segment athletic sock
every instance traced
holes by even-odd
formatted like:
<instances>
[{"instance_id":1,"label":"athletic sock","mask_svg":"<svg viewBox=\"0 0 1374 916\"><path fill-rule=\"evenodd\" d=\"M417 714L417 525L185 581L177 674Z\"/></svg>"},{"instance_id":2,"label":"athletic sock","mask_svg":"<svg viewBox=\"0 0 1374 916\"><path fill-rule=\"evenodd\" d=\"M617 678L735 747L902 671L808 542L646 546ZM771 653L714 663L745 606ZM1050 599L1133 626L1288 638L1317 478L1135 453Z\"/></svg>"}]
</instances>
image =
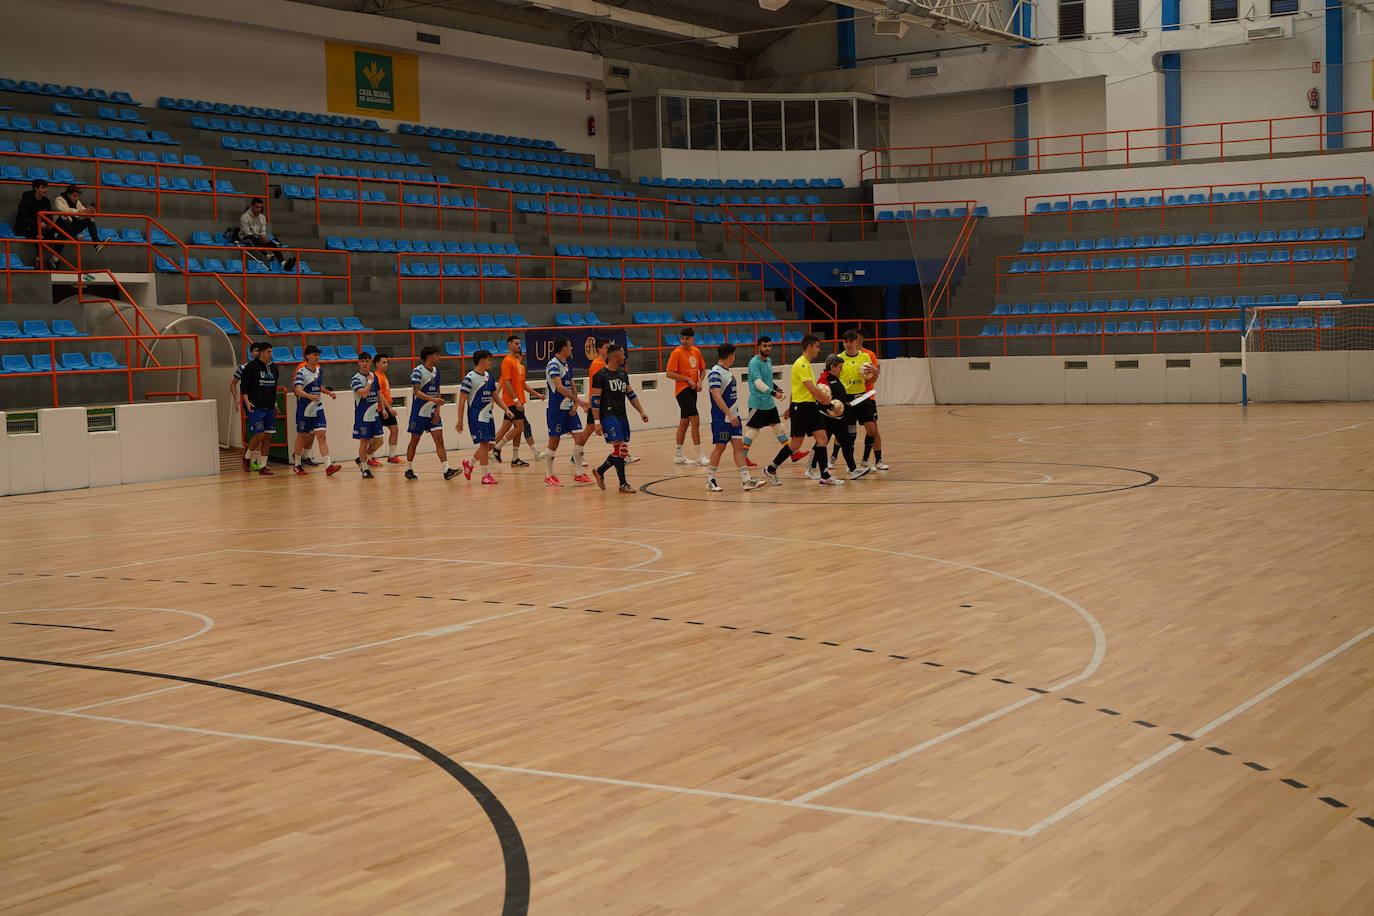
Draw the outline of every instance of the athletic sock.
<instances>
[{"instance_id":1,"label":"athletic sock","mask_svg":"<svg viewBox=\"0 0 1374 916\"><path fill-rule=\"evenodd\" d=\"M882 449L875 449L873 453L874 457L878 463L882 462Z\"/></svg>"},{"instance_id":2,"label":"athletic sock","mask_svg":"<svg viewBox=\"0 0 1374 916\"><path fill-rule=\"evenodd\" d=\"M866 464L872 455L874 441L872 436L866 435L864 441L863 460Z\"/></svg>"},{"instance_id":3,"label":"athletic sock","mask_svg":"<svg viewBox=\"0 0 1374 916\"><path fill-rule=\"evenodd\" d=\"M769 466L775 468L782 465L783 462L791 458L792 452L789 443L784 443L782 447Z\"/></svg>"},{"instance_id":4,"label":"athletic sock","mask_svg":"<svg viewBox=\"0 0 1374 916\"><path fill-rule=\"evenodd\" d=\"M752 443L752 436L747 434L743 436L742 441L744 448L747 449L751 447Z\"/></svg>"},{"instance_id":5,"label":"athletic sock","mask_svg":"<svg viewBox=\"0 0 1374 916\"><path fill-rule=\"evenodd\" d=\"M545 456L546 470L546 476L550 477L555 476L553 464L554 464L556 453L552 451L548 451Z\"/></svg>"},{"instance_id":6,"label":"athletic sock","mask_svg":"<svg viewBox=\"0 0 1374 916\"><path fill-rule=\"evenodd\" d=\"M831 475L828 468L826 449L817 449L812 453L816 455L822 479L829 479Z\"/></svg>"},{"instance_id":7,"label":"athletic sock","mask_svg":"<svg viewBox=\"0 0 1374 916\"><path fill-rule=\"evenodd\" d=\"M603 476L613 465L613 460L611 456L608 456L597 468L598 473Z\"/></svg>"},{"instance_id":8,"label":"athletic sock","mask_svg":"<svg viewBox=\"0 0 1374 916\"><path fill-rule=\"evenodd\" d=\"M717 472L718 474L718 468L715 466L709 466L708 469L708 480L713 483L716 482Z\"/></svg>"},{"instance_id":9,"label":"athletic sock","mask_svg":"<svg viewBox=\"0 0 1374 916\"><path fill-rule=\"evenodd\" d=\"M678 445L675 449L675 458L685 458L683 445Z\"/></svg>"},{"instance_id":10,"label":"athletic sock","mask_svg":"<svg viewBox=\"0 0 1374 916\"><path fill-rule=\"evenodd\" d=\"M580 467L584 454L584 447L575 445L573 451L571 459L572 464L576 467Z\"/></svg>"},{"instance_id":11,"label":"athletic sock","mask_svg":"<svg viewBox=\"0 0 1374 916\"><path fill-rule=\"evenodd\" d=\"M293 466L299 466L301 463L301 455L298 453L292 453L290 457L290 464Z\"/></svg>"},{"instance_id":12,"label":"athletic sock","mask_svg":"<svg viewBox=\"0 0 1374 916\"><path fill-rule=\"evenodd\" d=\"M613 457L612 460L617 473L618 479L621 486L627 485L626 468L625 459L620 457Z\"/></svg>"},{"instance_id":13,"label":"athletic sock","mask_svg":"<svg viewBox=\"0 0 1374 916\"><path fill-rule=\"evenodd\" d=\"M518 460L520 453L520 441L518 438L513 440L513 460Z\"/></svg>"},{"instance_id":14,"label":"athletic sock","mask_svg":"<svg viewBox=\"0 0 1374 916\"><path fill-rule=\"evenodd\" d=\"M406 463L407 472L413 472L413 460L407 460Z\"/></svg>"},{"instance_id":15,"label":"athletic sock","mask_svg":"<svg viewBox=\"0 0 1374 916\"><path fill-rule=\"evenodd\" d=\"M326 454L323 457L323 462L326 467L330 466L333 462L330 456Z\"/></svg>"},{"instance_id":16,"label":"athletic sock","mask_svg":"<svg viewBox=\"0 0 1374 916\"><path fill-rule=\"evenodd\" d=\"M441 460L441 466L444 471L449 471L451 468L449 463L447 459Z\"/></svg>"},{"instance_id":17,"label":"athletic sock","mask_svg":"<svg viewBox=\"0 0 1374 916\"><path fill-rule=\"evenodd\" d=\"M774 432L778 442L783 445L788 442L788 438L784 433L780 425L775 425L771 427Z\"/></svg>"},{"instance_id":18,"label":"athletic sock","mask_svg":"<svg viewBox=\"0 0 1374 916\"><path fill-rule=\"evenodd\" d=\"M747 466L742 466L737 469L742 483L747 483L750 479L750 475L748 467Z\"/></svg>"}]
</instances>

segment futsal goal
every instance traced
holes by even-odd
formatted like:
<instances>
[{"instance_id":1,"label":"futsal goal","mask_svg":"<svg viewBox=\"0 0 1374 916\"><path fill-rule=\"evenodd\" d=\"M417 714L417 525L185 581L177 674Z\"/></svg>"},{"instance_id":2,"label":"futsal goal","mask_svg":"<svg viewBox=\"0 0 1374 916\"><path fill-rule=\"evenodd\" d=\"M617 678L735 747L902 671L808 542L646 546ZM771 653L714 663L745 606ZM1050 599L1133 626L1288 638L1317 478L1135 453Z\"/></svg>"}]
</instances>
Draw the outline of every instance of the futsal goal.
<instances>
[{"instance_id":1,"label":"futsal goal","mask_svg":"<svg viewBox=\"0 0 1374 916\"><path fill-rule=\"evenodd\" d=\"M1242 403L1285 401L1374 401L1374 303L1349 303L1333 300L1320 300L1291 305L1259 306L1244 311L1241 347Z\"/></svg>"}]
</instances>

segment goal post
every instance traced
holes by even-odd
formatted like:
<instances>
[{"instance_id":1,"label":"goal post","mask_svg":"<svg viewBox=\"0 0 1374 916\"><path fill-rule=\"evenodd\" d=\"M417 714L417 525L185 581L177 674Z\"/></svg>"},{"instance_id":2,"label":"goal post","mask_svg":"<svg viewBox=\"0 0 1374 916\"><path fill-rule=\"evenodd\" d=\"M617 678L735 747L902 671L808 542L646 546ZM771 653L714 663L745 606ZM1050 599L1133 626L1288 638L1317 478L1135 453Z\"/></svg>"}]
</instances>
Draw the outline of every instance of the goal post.
<instances>
[{"instance_id":1,"label":"goal post","mask_svg":"<svg viewBox=\"0 0 1374 916\"><path fill-rule=\"evenodd\" d=\"M1270 305L1246 308L1242 315L1241 358L1241 403L1285 401L1374 401L1374 301L1360 302L1321 300L1289 305Z\"/></svg>"}]
</instances>

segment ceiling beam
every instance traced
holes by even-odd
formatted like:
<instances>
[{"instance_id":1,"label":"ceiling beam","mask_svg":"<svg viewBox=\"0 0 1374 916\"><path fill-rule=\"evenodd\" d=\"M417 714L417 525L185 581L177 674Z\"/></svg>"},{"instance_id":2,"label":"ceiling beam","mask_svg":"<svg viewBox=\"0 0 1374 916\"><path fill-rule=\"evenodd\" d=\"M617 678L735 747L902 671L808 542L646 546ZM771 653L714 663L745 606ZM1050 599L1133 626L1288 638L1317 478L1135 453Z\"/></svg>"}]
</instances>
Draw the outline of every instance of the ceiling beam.
<instances>
[{"instance_id":1,"label":"ceiling beam","mask_svg":"<svg viewBox=\"0 0 1374 916\"><path fill-rule=\"evenodd\" d=\"M1022 8L1033 9L1035 0L967 0L831 0L853 7L887 15L938 32L965 37L991 45L1012 46L1036 43L1014 32L1014 23Z\"/></svg>"},{"instance_id":2,"label":"ceiling beam","mask_svg":"<svg viewBox=\"0 0 1374 916\"><path fill-rule=\"evenodd\" d=\"M499 0L508 5L523 8L549 11L582 19L599 20L640 31L673 36L729 49L737 49L739 45L738 36L722 35L716 30L677 20L609 5L598 0Z\"/></svg>"}]
</instances>

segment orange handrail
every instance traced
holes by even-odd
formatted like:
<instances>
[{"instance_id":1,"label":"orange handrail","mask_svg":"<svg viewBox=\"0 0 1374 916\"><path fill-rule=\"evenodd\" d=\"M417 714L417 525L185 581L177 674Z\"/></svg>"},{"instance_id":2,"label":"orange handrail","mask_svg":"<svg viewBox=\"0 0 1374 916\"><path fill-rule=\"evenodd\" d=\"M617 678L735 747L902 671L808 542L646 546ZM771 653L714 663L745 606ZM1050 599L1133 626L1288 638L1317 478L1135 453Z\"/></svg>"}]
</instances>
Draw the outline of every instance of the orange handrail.
<instances>
[{"instance_id":1,"label":"orange handrail","mask_svg":"<svg viewBox=\"0 0 1374 916\"><path fill-rule=\"evenodd\" d=\"M1213 156L1200 155L1193 158L1232 158L1258 155L1275 156L1275 145L1297 140L1304 148L1279 152L1328 152L1348 146L1374 146L1374 109L1316 114L1124 129L940 145L904 147L882 147L864 151L860 157L860 178L864 179L905 178L933 179L1027 173L1055 169L1081 170L1101 164L1087 158L1124 153L1123 166L1181 161L1185 148L1215 147ZM1331 131L1327 126L1332 118L1364 119L1366 126ZM1183 131L1216 130L1214 139L1182 141ZM1247 125L1264 125L1251 136L1235 136ZM1305 122L1314 122L1316 129L1304 129ZM911 170L912 174L894 174L897 169ZM1287 127L1295 127L1299 132L1284 132ZM1165 156L1148 155L1164 150ZM1347 136L1357 142L1345 143ZM1062 143L1064 150L1052 149ZM891 161L899 155L904 161Z\"/></svg>"},{"instance_id":2,"label":"orange handrail","mask_svg":"<svg viewBox=\"0 0 1374 916\"><path fill-rule=\"evenodd\" d=\"M964 220L938 275L924 304L924 312L927 317L933 317L940 306L948 303L952 296L953 284L957 268L961 262L967 269L969 244L978 220L970 208L968 216Z\"/></svg>"},{"instance_id":3,"label":"orange handrail","mask_svg":"<svg viewBox=\"0 0 1374 916\"><path fill-rule=\"evenodd\" d=\"M727 215L727 221L722 223L728 239L736 241L741 245L741 253L752 254L758 262L779 277L791 292L793 311L798 311L796 304L799 296L832 324L834 333L831 339L837 341L839 337L838 318L838 304L824 289L810 285L804 273L776 250L769 242L758 235L748 224L739 222L728 205L720 207ZM775 260L770 260L759 255L754 249L745 232L766 249ZM809 294L808 287L818 293L828 304L828 309ZM785 274L778 266L779 262L789 271ZM761 267L760 286L764 287ZM802 278L802 284L798 284L797 277Z\"/></svg>"},{"instance_id":4,"label":"orange handrail","mask_svg":"<svg viewBox=\"0 0 1374 916\"><path fill-rule=\"evenodd\" d=\"M554 298L553 289L560 282L584 283L586 302L590 302L589 262L587 258L555 255L488 255L423 252L397 252L394 256L397 281L397 304L404 304L403 291L405 282L439 282L439 304L446 305L443 281L475 281L479 282L478 303L486 304L486 282L515 282L516 304L524 304L522 283L551 283L550 300ZM441 276L419 276L403 270L404 258L415 259L425 263L424 259L436 259L441 272ZM459 258L468 264L476 259L478 276L443 275L444 261ZM520 265L545 261L550 262L549 277L529 277L520 275ZM489 260L515 261L515 273L505 276L486 273L485 267ZM557 268L563 262L581 263L581 276L559 276Z\"/></svg>"},{"instance_id":5,"label":"orange handrail","mask_svg":"<svg viewBox=\"0 0 1374 916\"><path fill-rule=\"evenodd\" d=\"M396 208L400 227L405 228L406 208L412 207L436 212L439 230L445 229L444 220L446 211L471 214L472 232L484 231L479 222L479 213L502 213L506 214L507 232L513 232L514 193L505 189L441 182L414 181L409 179L371 178L317 174L313 178L315 221L317 225L322 224L320 204L357 205L357 226L363 226L363 206ZM320 197L321 181L356 184L355 200L343 200ZM395 185L395 200L363 200L363 182L375 185ZM473 207L445 203L443 193L445 189L472 191ZM415 186L433 193L434 203L405 202L405 186ZM504 195L505 207L479 205L479 194Z\"/></svg>"},{"instance_id":6,"label":"orange handrail","mask_svg":"<svg viewBox=\"0 0 1374 916\"><path fill-rule=\"evenodd\" d=\"M179 396L199 400L203 394L199 340L197 335L182 334L160 335L147 335L62 337L58 338L30 338L23 341L26 345L47 344L50 369L38 369L27 372L6 372L0 376L0 381L24 378L50 378L53 408L61 405L58 379L83 375L105 375L122 373L126 374L128 403L134 403L133 380L136 373L195 370L196 392L147 392L144 397ZM62 369L59 365L57 347L89 344L103 341L123 342L125 350L125 360L123 366L112 368ZM188 340L192 342L195 362L187 365L170 365L134 366L134 344L138 343L151 355L145 340L159 341L172 340Z\"/></svg>"},{"instance_id":7,"label":"orange handrail","mask_svg":"<svg viewBox=\"0 0 1374 916\"><path fill-rule=\"evenodd\" d=\"M546 231L549 235L555 234L552 221L555 216L577 217L577 235L583 235L583 220L605 220L607 225L607 237L615 237L614 221L618 219L631 219L636 221L635 238L643 238L643 222L663 222L663 239L672 241L671 231L674 223L685 223L688 228L688 238L695 241L695 206L689 203L664 199L641 197L620 197L609 195L562 191L544 192L545 223ZM559 197L570 197L575 199L576 213L557 213L552 210L554 199ZM607 214L584 213L582 199L606 201ZM646 217L642 215L642 206L647 203L663 205L664 213L663 217ZM617 205L634 207L635 215L627 216L611 215L610 207ZM668 216L668 208L686 206L690 214L685 218Z\"/></svg>"}]
</instances>

